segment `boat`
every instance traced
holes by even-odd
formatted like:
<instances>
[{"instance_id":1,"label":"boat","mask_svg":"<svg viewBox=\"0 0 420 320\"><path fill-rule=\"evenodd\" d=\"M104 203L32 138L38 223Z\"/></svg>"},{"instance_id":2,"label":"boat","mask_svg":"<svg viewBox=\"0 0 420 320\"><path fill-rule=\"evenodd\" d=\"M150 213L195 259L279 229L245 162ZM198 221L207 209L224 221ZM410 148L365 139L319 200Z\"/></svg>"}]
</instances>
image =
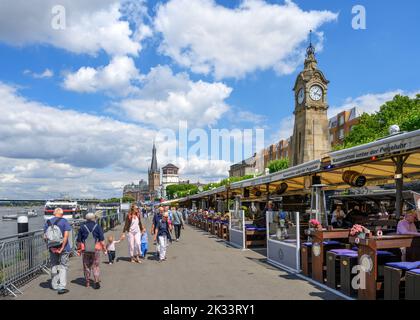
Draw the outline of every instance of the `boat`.
<instances>
[{"instance_id":1,"label":"boat","mask_svg":"<svg viewBox=\"0 0 420 320\"><path fill-rule=\"evenodd\" d=\"M73 220L80 219L81 217L81 210L80 205L76 202L78 201L66 200L48 200L45 205L44 210L44 219L47 220L51 219L53 216L54 211L57 207L62 209L64 214L63 217L64 218L68 220Z\"/></svg>"},{"instance_id":2,"label":"boat","mask_svg":"<svg viewBox=\"0 0 420 320\"><path fill-rule=\"evenodd\" d=\"M38 216L38 214L34 211L30 211L24 214L11 214L2 216L2 220L5 221L12 221L17 220L18 216L26 215L29 218L33 218Z\"/></svg>"},{"instance_id":3,"label":"boat","mask_svg":"<svg viewBox=\"0 0 420 320\"><path fill-rule=\"evenodd\" d=\"M38 215L38 213L34 210L29 210L27 213L28 217L37 217Z\"/></svg>"}]
</instances>

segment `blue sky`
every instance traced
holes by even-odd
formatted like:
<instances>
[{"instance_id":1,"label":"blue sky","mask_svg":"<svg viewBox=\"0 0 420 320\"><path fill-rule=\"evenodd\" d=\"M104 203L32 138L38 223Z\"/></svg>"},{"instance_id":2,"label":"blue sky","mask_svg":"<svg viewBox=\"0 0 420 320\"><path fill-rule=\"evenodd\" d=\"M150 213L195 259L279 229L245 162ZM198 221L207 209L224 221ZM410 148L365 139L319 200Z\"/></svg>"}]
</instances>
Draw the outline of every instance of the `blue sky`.
<instances>
[{"instance_id":1,"label":"blue sky","mask_svg":"<svg viewBox=\"0 0 420 320\"><path fill-rule=\"evenodd\" d=\"M1 132L7 139L0 146L0 182L0 197L49 196L61 192L84 196L99 194L104 197L118 195L123 184L146 177L151 145L157 130L175 125L178 120L188 120L190 128L265 128L265 145L288 137L291 133L294 102L292 88L303 63L302 51L308 44L309 29L313 28L319 66L330 82L328 96L331 113L354 106L371 113L397 93L412 95L420 90L418 77L420 44L418 40L420 2L413 0L405 0L397 3L376 0L356 1L310 0L280 1L221 1L205 0L135 1L127 0L62 1L66 11L67 29L59 31L50 28L52 0L35 0L40 4L23 10L23 2L6 0L0 6L0 91L3 96L1 107L6 115ZM215 181L227 174L228 161L209 162L205 159L174 159L158 153L163 166L168 161L178 163L185 178ZM352 7L361 4L366 8L366 30L352 29ZM86 186L82 192L75 186L82 183ZM51 151L57 144L64 146L58 151ZM109 125L100 126L104 118ZM27 185L33 185L32 191L27 191Z\"/></svg>"}]
</instances>

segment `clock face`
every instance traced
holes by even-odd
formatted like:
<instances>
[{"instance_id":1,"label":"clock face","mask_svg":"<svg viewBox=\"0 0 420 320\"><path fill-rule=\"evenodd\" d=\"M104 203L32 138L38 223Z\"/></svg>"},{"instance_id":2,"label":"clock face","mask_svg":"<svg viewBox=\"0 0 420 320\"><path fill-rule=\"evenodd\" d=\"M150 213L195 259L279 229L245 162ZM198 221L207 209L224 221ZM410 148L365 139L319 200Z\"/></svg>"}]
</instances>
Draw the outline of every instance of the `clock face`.
<instances>
[{"instance_id":1,"label":"clock face","mask_svg":"<svg viewBox=\"0 0 420 320\"><path fill-rule=\"evenodd\" d=\"M319 86L315 85L310 88L310 95L311 99L315 101L319 101L322 97L323 93L322 88Z\"/></svg>"},{"instance_id":2,"label":"clock face","mask_svg":"<svg viewBox=\"0 0 420 320\"><path fill-rule=\"evenodd\" d=\"M297 100L300 105L303 102L304 98L304 90L305 89L301 88L298 93Z\"/></svg>"}]
</instances>

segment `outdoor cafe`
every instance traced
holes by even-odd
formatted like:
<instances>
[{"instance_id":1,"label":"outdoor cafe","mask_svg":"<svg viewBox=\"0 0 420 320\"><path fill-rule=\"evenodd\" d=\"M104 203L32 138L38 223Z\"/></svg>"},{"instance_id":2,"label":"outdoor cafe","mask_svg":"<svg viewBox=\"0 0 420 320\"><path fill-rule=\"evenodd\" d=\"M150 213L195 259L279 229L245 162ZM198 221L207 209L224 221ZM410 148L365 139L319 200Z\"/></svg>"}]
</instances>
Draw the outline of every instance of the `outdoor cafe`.
<instances>
[{"instance_id":1,"label":"outdoor cafe","mask_svg":"<svg viewBox=\"0 0 420 320\"><path fill-rule=\"evenodd\" d=\"M332 152L321 159L302 164L282 171L234 183L182 199L181 204L193 200L196 204L197 220L208 222L200 225L205 231L214 232L219 215L212 213L204 217L202 213L213 207L212 212L222 212L229 222L225 221L230 243L242 249L265 247L269 263L306 277L350 297L361 299L420 299L420 244L420 237L416 234L399 234L398 224L411 215L418 215L420 211L419 179L420 175L420 130L397 134L374 142L348 149ZM362 285L355 288L353 281L358 274L363 276ZM418 231L418 226L414 220L412 226Z\"/></svg>"}]
</instances>

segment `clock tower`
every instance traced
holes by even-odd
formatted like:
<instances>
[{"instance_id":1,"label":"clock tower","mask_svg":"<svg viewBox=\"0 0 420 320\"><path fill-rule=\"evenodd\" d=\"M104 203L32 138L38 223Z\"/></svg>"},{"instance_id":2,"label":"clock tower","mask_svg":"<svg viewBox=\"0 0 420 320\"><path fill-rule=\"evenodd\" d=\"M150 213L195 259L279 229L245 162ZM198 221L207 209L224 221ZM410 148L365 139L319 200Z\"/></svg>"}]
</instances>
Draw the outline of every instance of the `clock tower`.
<instances>
[{"instance_id":1,"label":"clock tower","mask_svg":"<svg viewBox=\"0 0 420 320\"><path fill-rule=\"evenodd\" d=\"M304 69L297 77L293 90L295 94L294 129L292 139L292 150L290 160L290 165L293 166L313 160L319 159L326 153L330 151L328 139L329 132L327 111L328 107L327 100L327 87L329 82L318 68L315 56L315 49L311 42L307 49Z\"/></svg>"}]
</instances>

